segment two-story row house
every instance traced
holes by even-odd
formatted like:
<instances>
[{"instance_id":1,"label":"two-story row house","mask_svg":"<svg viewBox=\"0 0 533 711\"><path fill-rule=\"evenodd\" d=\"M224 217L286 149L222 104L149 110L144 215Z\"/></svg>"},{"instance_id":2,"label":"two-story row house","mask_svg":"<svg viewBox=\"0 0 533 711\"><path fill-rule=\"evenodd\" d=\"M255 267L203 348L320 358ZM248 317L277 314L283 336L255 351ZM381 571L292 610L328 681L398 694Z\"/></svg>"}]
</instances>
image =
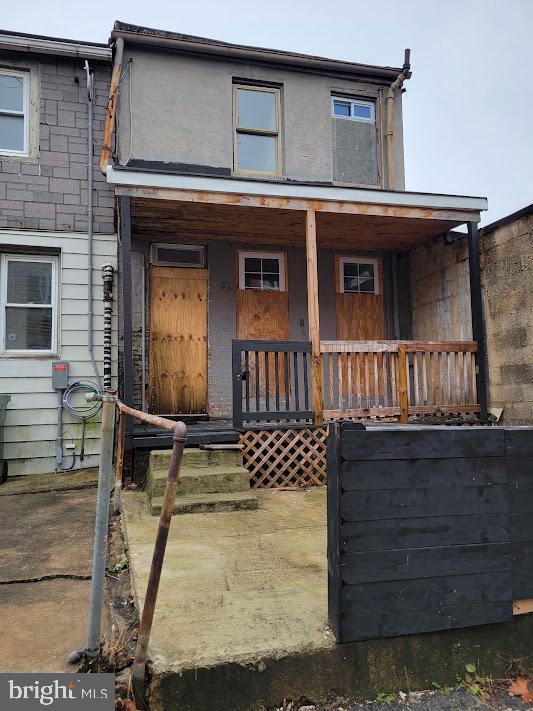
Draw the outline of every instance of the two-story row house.
<instances>
[{"instance_id":1,"label":"two-story row house","mask_svg":"<svg viewBox=\"0 0 533 711\"><path fill-rule=\"evenodd\" d=\"M101 165L118 198L122 266L123 360L123 393L127 402L159 414L185 417L192 422L189 441L232 441L228 430L321 422L332 417L416 416L421 414L482 413L486 410L485 362L476 228L486 199L404 191L402 91L411 74L408 51L402 68L370 66L282 51L243 46L116 22L111 36L115 73L121 85L111 87L111 101L117 105L114 154L105 149ZM411 284L416 285L417 250L465 223L469 231L471 267L455 313L433 319L433 311L412 303ZM169 440L141 427L129 431L128 447L168 446ZM110 112L107 129L110 134L115 116Z\"/></svg>"},{"instance_id":2,"label":"two-story row house","mask_svg":"<svg viewBox=\"0 0 533 711\"><path fill-rule=\"evenodd\" d=\"M111 50L105 45L29 35L0 31L0 392L10 396L4 427L4 458L12 475L70 470L98 464L99 424L83 398L88 389L104 386L104 313L102 265L116 266L115 195L98 170L111 70ZM114 377L117 373L116 315L111 323L113 352L109 354Z\"/></svg>"}]
</instances>

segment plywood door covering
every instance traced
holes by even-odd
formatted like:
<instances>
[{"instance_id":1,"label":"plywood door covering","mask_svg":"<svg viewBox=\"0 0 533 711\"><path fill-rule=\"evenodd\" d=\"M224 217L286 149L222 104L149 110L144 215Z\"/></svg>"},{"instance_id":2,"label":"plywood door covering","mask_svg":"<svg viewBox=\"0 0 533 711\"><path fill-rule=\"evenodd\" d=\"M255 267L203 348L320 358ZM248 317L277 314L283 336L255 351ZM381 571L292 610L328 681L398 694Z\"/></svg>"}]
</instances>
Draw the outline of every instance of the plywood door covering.
<instances>
[{"instance_id":1,"label":"plywood door covering","mask_svg":"<svg viewBox=\"0 0 533 711\"><path fill-rule=\"evenodd\" d=\"M256 289L237 289L236 309L237 331L237 339L246 340L289 340L289 310L287 284L287 265L285 262L285 291L271 291ZM269 366L269 394L275 394L275 368L274 359L270 357ZM280 359L278 375L281 396L285 395L285 368L283 359ZM260 362L260 394L264 394L266 380L264 362ZM255 383L255 366L252 358L249 369L251 382Z\"/></svg>"},{"instance_id":2,"label":"plywood door covering","mask_svg":"<svg viewBox=\"0 0 533 711\"><path fill-rule=\"evenodd\" d=\"M207 269L163 267L152 266L150 270L150 342L149 347L150 403L152 412L160 414L204 414L207 410Z\"/></svg>"}]
</instances>

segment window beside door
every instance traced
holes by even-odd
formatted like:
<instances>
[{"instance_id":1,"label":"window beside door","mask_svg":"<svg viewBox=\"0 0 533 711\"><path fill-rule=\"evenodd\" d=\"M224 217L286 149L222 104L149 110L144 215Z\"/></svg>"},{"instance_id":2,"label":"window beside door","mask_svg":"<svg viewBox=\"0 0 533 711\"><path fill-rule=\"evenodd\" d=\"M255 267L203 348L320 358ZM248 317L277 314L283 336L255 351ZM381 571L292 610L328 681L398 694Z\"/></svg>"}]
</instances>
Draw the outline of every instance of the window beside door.
<instances>
[{"instance_id":1,"label":"window beside door","mask_svg":"<svg viewBox=\"0 0 533 711\"><path fill-rule=\"evenodd\" d=\"M1 352L5 355L36 355L55 354L57 346L57 257L10 255L2 254L0 262L0 320Z\"/></svg>"},{"instance_id":2,"label":"window beside door","mask_svg":"<svg viewBox=\"0 0 533 711\"><path fill-rule=\"evenodd\" d=\"M286 291L285 266L285 254L282 252L278 253L272 252L251 252L239 251L239 289L251 289L263 291Z\"/></svg>"},{"instance_id":3,"label":"window beside door","mask_svg":"<svg viewBox=\"0 0 533 711\"><path fill-rule=\"evenodd\" d=\"M233 92L234 140L234 172L242 174L256 174L266 176L277 176L281 174L280 135L280 90L276 88L235 84Z\"/></svg>"}]
</instances>

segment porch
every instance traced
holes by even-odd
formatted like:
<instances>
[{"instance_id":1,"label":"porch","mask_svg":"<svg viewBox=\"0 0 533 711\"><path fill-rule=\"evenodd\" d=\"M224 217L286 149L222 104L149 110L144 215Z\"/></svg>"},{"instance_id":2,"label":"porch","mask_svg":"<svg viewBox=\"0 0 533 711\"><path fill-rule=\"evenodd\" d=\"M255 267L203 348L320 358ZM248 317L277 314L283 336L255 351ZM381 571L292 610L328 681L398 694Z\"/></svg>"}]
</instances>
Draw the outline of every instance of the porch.
<instances>
[{"instance_id":1,"label":"porch","mask_svg":"<svg viewBox=\"0 0 533 711\"><path fill-rule=\"evenodd\" d=\"M393 418L401 422L420 417L456 415L486 419L485 357L477 237L477 224L485 199L372 190L144 173L114 167L107 172L120 197L124 330L124 400L157 413L196 421L225 421L234 431L319 426L333 419ZM411 303L410 255L424 244L442 242L449 230L468 225L469 269L467 288L460 291L468 306L467 318L452 317L447 327L426 317L423 324ZM161 265L154 256L157 247L200 250L203 260L193 265Z\"/></svg>"}]
</instances>

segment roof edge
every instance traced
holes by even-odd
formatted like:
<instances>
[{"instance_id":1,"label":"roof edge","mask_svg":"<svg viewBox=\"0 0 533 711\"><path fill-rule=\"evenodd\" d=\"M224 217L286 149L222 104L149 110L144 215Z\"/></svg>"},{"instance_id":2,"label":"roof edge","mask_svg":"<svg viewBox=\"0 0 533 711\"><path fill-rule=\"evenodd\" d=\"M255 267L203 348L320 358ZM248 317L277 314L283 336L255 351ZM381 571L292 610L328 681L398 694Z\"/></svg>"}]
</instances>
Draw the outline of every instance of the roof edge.
<instances>
[{"instance_id":1,"label":"roof edge","mask_svg":"<svg viewBox=\"0 0 533 711\"><path fill-rule=\"evenodd\" d=\"M520 218L533 214L533 203L497 220L481 228L480 231L483 234L487 234Z\"/></svg>"},{"instance_id":2,"label":"roof edge","mask_svg":"<svg viewBox=\"0 0 533 711\"><path fill-rule=\"evenodd\" d=\"M340 60L282 50L243 45L201 37L140 26L119 21L115 21L111 37L111 41L121 36L124 40L139 44L163 47L169 49L224 57L290 65L300 68L328 70L335 73L392 80L401 72L401 68L384 66L361 64Z\"/></svg>"},{"instance_id":3,"label":"roof edge","mask_svg":"<svg viewBox=\"0 0 533 711\"><path fill-rule=\"evenodd\" d=\"M110 61L112 55L110 47L106 44L52 37L11 31L0 29L0 49L22 52L29 54L48 54L60 56L106 61Z\"/></svg>"}]
</instances>

